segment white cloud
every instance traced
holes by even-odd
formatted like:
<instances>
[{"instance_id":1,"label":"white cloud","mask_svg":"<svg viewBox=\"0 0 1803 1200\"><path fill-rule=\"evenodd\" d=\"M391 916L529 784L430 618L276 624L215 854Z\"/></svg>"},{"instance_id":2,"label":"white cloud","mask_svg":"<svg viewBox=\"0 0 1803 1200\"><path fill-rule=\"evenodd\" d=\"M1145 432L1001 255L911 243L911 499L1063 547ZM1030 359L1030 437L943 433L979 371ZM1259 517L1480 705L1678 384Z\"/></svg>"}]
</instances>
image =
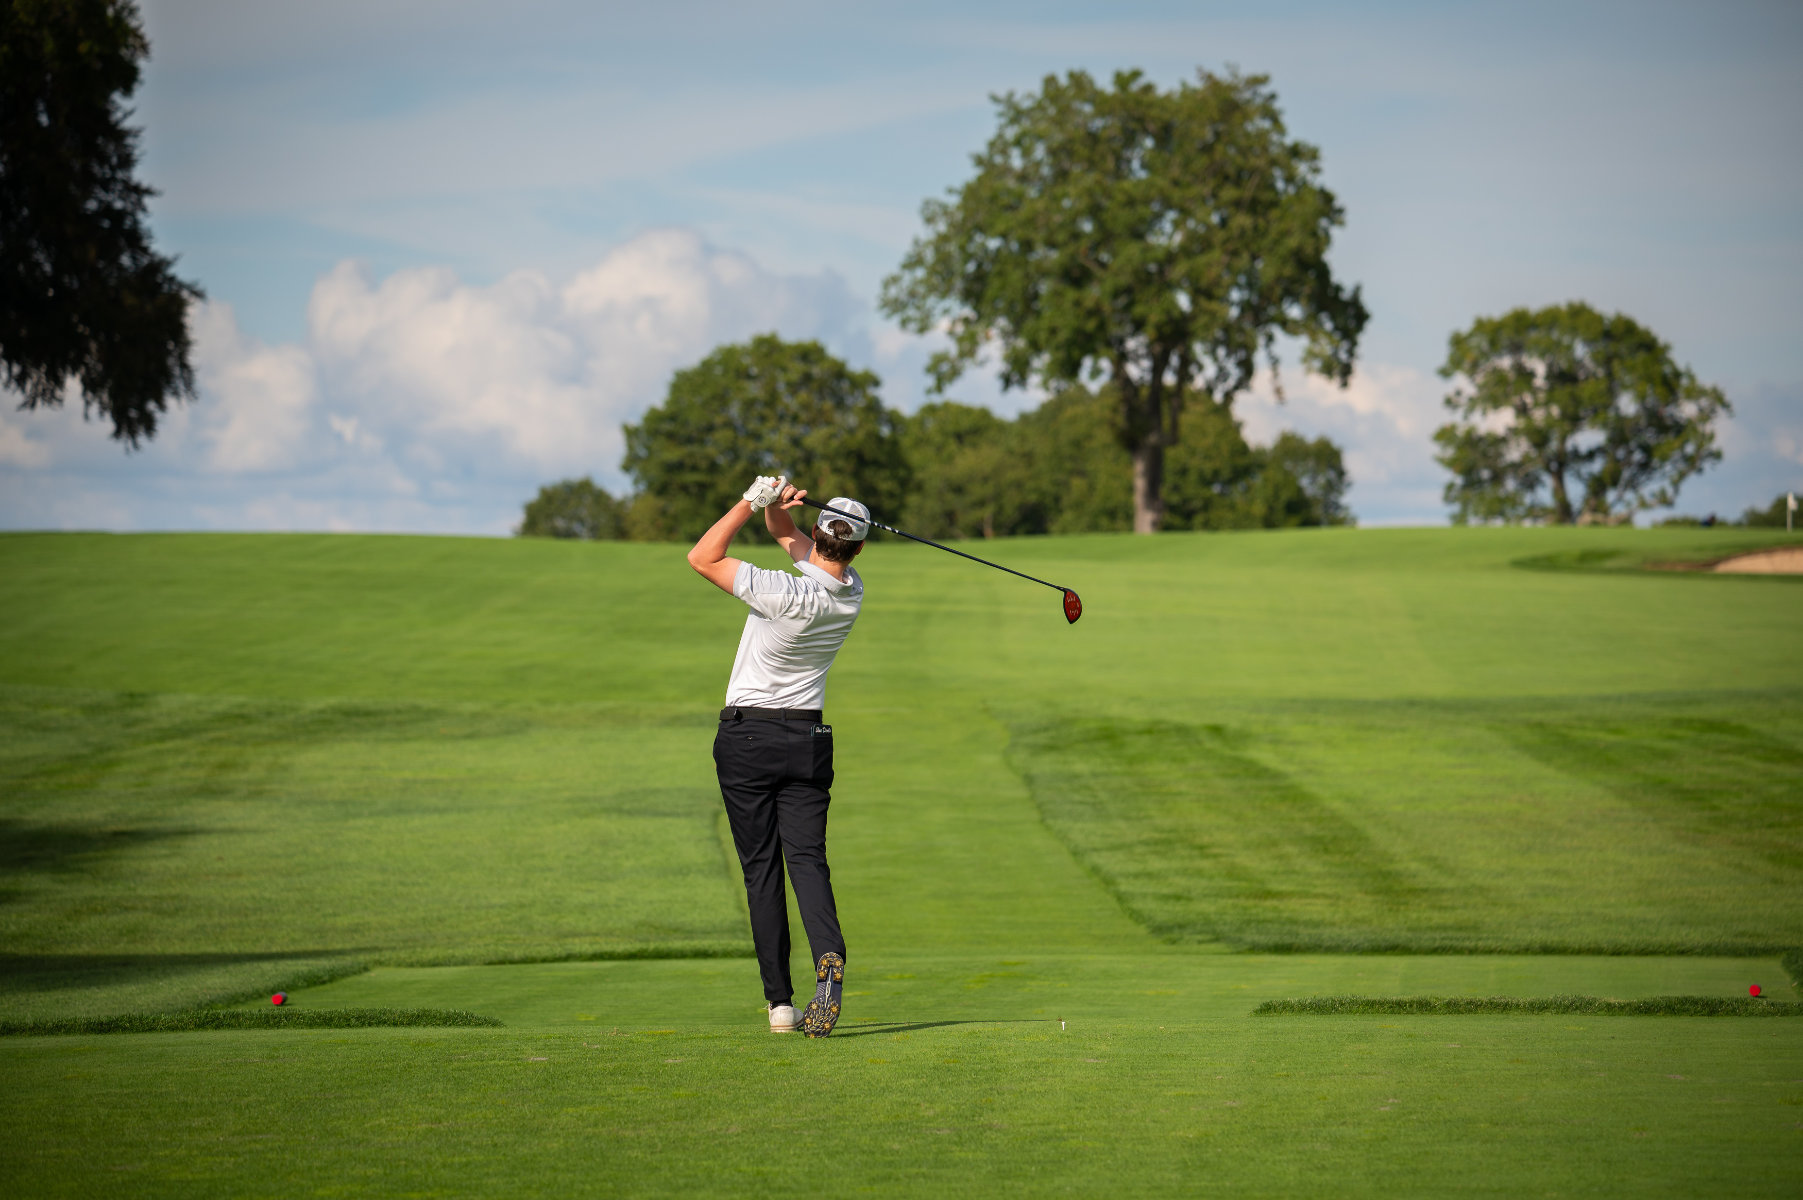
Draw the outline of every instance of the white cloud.
<instances>
[{"instance_id":1,"label":"white cloud","mask_svg":"<svg viewBox=\"0 0 1803 1200\"><path fill-rule=\"evenodd\" d=\"M1735 414L1718 428L1718 444L1724 453L1722 462L1684 485L1674 511L1698 515L1714 512L1724 517L1738 517L1747 507L1764 507L1773 497L1791 491L1803 493L1803 383L1783 384L1765 383L1730 396Z\"/></svg>"},{"instance_id":2,"label":"white cloud","mask_svg":"<svg viewBox=\"0 0 1803 1200\"><path fill-rule=\"evenodd\" d=\"M44 442L30 438L22 426L24 416L11 418L6 414L0 412L0 465L27 468L35 468L45 466L50 460L50 449Z\"/></svg>"},{"instance_id":3,"label":"white cloud","mask_svg":"<svg viewBox=\"0 0 1803 1200\"><path fill-rule=\"evenodd\" d=\"M623 426L660 399L671 374L721 344L773 329L798 338L841 335L862 309L835 275L777 275L741 254L710 247L692 230L661 230L637 236L560 286L538 271L517 271L491 286L465 284L446 268L406 270L375 284L357 263L342 263L318 282L310 307L310 340L339 418L339 437L354 428L403 454L441 465L474 460L540 476L588 472L617 480Z\"/></svg>"},{"instance_id":4,"label":"white cloud","mask_svg":"<svg viewBox=\"0 0 1803 1200\"><path fill-rule=\"evenodd\" d=\"M1282 376L1287 401L1278 403L1268 372L1261 373L1252 390L1235 403L1248 440L1266 444L1287 428L1311 436L1328 436L1342 447L1352 485L1347 499L1360 520L1369 524L1443 522L1446 511L1439 498L1446 474L1432 459L1432 432L1447 419L1441 401L1447 390L1444 380L1407 366L1371 362L1360 366L1345 389L1317 376L1289 370Z\"/></svg>"},{"instance_id":5,"label":"white cloud","mask_svg":"<svg viewBox=\"0 0 1803 1200\"><path fill-rule=\"evenodd\" d=\"M1791 463L1803 465L1803 440L1796 432L1789 430L1779 430L1773 435L1772 444L1779 456Z\"/></svg>"},{"instance_id":6,"label":"white cloud","mask_svg":"<svg viewBox=\"0 0 1803 1200\"><path fill-rule=\"evenodd\" d=\"M14 527L345 528L505 533L539 483L585 473L616 489L623 488L621 427L661 400L673 371L696 362L717 345L768 331L826 341L855 361L868 358L867 310L832 273L801 275L770 272L748 256L711 246L691 230L659 230L633 238L561 283L535 271L518 271L490 285L468 284L447 268L402 270L376 281L358 262L342 262L317 280L304 342L267 345L243 334L226 304L204 305L194 316L200 400L166 416L155 439L130 457L73 411L0 417L0 523Z\"/></svg>"},{"instance_id":7,"label":"white cloud","mask_svg":"<svg viewBox=\"0 0 1803 1200\"><path fill-rule=\"evenodd\" d=\"M469 283L447 268L402 270L377 279L355 262L340 263L316 282L305 339L271 345L242 334L230 306L215 303L198 310L195 333L201 399L164 416L156 439L129 456L108 438L105 423L83 421L78 398L59 412L19 413L0 408L0 525L8 527L330 529L506 533L539 483L585 473L622 490L622 427L662 399L672 373L722 344L774 329L789 338L819 338L852 364L877 369L889 404L910 412L925 399L923 363L940 339L908 335L879 323L836 275L774 272L745 254L712 246L694 231L669 229L633 237L564 279L522 270L490 284ZM1365 524L1439 523L1445 474L1432 460L1432 431L1447 418L1440 402L1448 384L1428 372L1378 361L1362 365L1345 390L1293 369L1285 372L1287 403L1277 404L1267 375L1235 405L1250 439L1266 443L1284 429L1330 437L1346 449L1353 509ZM1725 463L1686 488L1683 510L1733 512L1799 482L1803 437L1795 388L1772 386L1735 398L1738 415L1722 429ZM1001 392L991 368L978 368L954 385L949 396L1009 415L1040 401L1037 391Z\"/></svg>"},{"instance_id":8,"label":"white cloud","mask_svg":"<svg viewBox=\"0 0 1803 1200\"><path fill-rule=\"evenodd\" d=\"M534 273L518 272L489 287L466 285L447 269L403 270L374 285L359 264L346 262L329 272L315 288L309 310L312 349L328 382L335 408L350 407L349 418L380 432L382 440L407 448L429 448L441 456L481 445L514 461L552 470L592 461L606 448L599 428L607 406L581 386L579 342L564 325L550 281Z\"/></svg>"},{"instance_id":9,"label":"white cloud","mask_svg":"<svg viewBox=\"0 0 1803 1200\"><path fill-rule=\"evenodd\" d=\"M267 347L240 333L229 305L207 303L198 310L195 320L195 352L201 383L210 402L202 417L201 438L206 443L205 462L211 469L223 472L257 472L294 467L303 447L318 396L312 360L303 348L291 345Z\"/></svg>"}]
</instances>

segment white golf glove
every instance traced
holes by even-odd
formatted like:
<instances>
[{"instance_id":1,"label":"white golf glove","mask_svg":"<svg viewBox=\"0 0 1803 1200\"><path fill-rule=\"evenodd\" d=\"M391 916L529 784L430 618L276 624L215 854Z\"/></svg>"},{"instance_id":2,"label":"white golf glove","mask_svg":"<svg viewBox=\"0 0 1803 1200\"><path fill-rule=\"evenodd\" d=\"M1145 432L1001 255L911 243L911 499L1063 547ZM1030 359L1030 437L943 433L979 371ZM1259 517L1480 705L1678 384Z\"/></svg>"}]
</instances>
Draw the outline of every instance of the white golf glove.
<instances>
[{"instance_id":1,"label":"white golf glove","mask_svg":"<svg viewBox=\"0 0 1803 1200\"><path fill-rule=\"evenodd\" d=\"M754 511L761 511L779 499L786 484L786 477L759 476L743 494L743 499L749 502Z\"/></svg>"}]
</instances>

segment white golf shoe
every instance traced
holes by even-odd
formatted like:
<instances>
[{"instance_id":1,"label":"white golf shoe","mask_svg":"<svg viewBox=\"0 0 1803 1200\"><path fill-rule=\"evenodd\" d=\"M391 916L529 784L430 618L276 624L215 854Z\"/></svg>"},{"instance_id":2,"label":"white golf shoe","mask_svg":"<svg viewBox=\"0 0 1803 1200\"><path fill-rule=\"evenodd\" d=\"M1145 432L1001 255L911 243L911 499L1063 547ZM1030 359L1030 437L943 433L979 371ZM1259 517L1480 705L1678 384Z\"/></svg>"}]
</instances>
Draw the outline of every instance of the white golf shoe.
<instances>
[{"instance_id":1,"label":"white golf shoe","mask_svg":"<svg viewBox=\"0 0 1803 1200\"><path fill-rule=\"evenodd\" d=\"M773 1033L792 1033L801 1029L801 1016L793 1005L768 1005L769 1030Z\"/></svg>"}]
</instances>

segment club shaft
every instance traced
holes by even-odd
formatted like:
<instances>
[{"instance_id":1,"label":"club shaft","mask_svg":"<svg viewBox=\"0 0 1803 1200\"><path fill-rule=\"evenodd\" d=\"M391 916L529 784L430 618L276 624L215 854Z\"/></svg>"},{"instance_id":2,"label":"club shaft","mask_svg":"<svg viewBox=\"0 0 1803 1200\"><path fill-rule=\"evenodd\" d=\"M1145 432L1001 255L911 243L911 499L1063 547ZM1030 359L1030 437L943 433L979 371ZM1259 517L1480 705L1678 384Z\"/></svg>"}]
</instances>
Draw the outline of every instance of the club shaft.
<instances>
[{"instance_id":1,"label":"club shaft","mask_svg":"<svg viewBox=\"0 0 1803 1200\"><path fill-rule=\"evenodd\" d=\"M1063 587L979 557L903 531L870 518L869 524L895 535L915 541L1054 589L1063 592L1069 590ZM853 515L833 508L828 505L804 500L803 504L853 521L864 520Z\"/></svg>"}]
</instances>

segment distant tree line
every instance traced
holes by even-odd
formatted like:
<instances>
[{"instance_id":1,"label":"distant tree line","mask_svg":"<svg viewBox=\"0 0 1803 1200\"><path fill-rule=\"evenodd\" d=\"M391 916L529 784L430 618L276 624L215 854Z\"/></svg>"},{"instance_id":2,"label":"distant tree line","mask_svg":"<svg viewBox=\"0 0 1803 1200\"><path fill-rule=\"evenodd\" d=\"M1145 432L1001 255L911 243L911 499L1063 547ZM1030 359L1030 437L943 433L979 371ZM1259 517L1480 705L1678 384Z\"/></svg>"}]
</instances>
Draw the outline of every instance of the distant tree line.
<instances>
[{"instance_id":1,"label":"distant tree line","mask_svg":"<svg viewBox=\"0 0 1803 1200\"><path fill-rule=\"evenodd\" d=\"M1739 520L1732 523L1750 527L1786 527L1792 493L1778 495L1766 508L1750 507L1745 510Z\"/></svg>"},{"instance_id":2,"label":"distant tree line","mask_svg":"<svg viewBox=\"0 0 1803 1200\"><path fill-rule=\"evenodd\" d=\"M789 342L766 335L719 349L673 378L665 401L626 430L625 469L636 485L630 496L614 497L587 478L549 483L526 507L519 535L594 539L691 540L707 528L757 473L786 473L823 501L841 493L865 501L878 515L925 537L958 538L1133 529L1133 458L1119 436L1120 402L1108 390L1073 385L1012 420L956 401L938 401L906 416L881 404L876 375L852 369L815 342ZM1166 456L1163 528L1239 529L1352 524L1344 499L1348 480L1340 448L1329 440L1283 433L1269 446L1250 445L1226 403L1193 402Z\"/></svg>"},{"instance_id":3,"label":"distant tree line","mask_svg":"<svg viewBox=\"0 0 1803 1200\"><path fill-rule=\"evenodd\" d=\"M1703 527L1724 526L1785 528L1788 523L1794 526L1803 523L1796 521L1790 510L1791 493L1781 493L1766 507L1749 506L1738 519L1719 518L1713 513L1701 517L1693 515L1676 515L1662 519L1657 524L1667 527Z\"/></svg>"},{"instance_id":4,"label":"distant tree line","mask_svg":"<svg viewBox=\"0 0 1803 1200\"><path fill-rule=\"evenodd\" d=\"M1290 137L1267 76L1204 71L1168 90L1128 70L1103 84L1081 70L1044 78L1038 91L997 95L997 125L967 181L921 206L923 229L883 287L878 307L908 331L945 336L927 371L936 396L979 361L994 365L1005 388L1036 386L1052 399L1011 421L946 399L905 417L879 403L875 377L836 360L818 345L763 338L721 349L677 376L664 403L627 431L632 496L614 498L585 478L548 485L523 514L521 534L592 538L691 537L724 508L745 475L782 469L823 495L852 493L930 536L975 536L1084 530L1226 529L1348 523L1343 456L1331 442L1286 433L1264 448L1246 443L1231 408L1263 366L1282 397L1277 340L1293 343L1302 369L1344 386L1369 316L1359 290L1334 276L1328 251L1345 214L1321 179L1319 149ZM195 396L188 314L202 293L153 248L144 220L151 190L137 179L138 134L127 122L148 47L134 0L14 0L0 4L0 379L26 409L59 407L77 383L85 413L104 417L127 448L153 437L169 405ZM1714 429L1731 405L1632 317L1571 303L1480 318L1451 337L1442 375L1456 382L1444 402L1454 416L1434 436L1454 522L1620 523L1673 503L1683 482L1721 459Z\"/></svg>"}]
</instances>

